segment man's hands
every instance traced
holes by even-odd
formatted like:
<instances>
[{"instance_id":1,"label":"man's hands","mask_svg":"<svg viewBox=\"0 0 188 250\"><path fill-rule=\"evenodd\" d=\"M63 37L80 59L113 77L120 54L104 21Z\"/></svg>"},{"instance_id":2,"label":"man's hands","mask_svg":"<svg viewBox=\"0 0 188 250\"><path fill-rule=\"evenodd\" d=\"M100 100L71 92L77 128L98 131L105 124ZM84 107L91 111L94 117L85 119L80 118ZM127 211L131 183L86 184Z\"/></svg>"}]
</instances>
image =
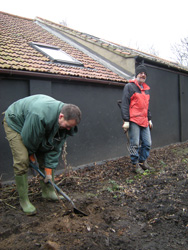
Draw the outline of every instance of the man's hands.
<instances>
[{"instance_id":1,"label":"man's hands","mask_svg":"<svg viewBox=\"0 0 188 250\"><path fill-rule=\"evenodd\" d=\"M128 131L129 127L129 122L126 122L126 120L123 124L122 128L123 128L125 133Z\"/></svg>"},{"instance_id":2,"label":"man's hands","mask_svg":"<svg viewBox=\"0 0 188 250\"><path fill-rule=\"evenodd\" d=\"M151 120L149 120L149 127L151 131L153 128L153 124Z\"/></svg>"},{"instance_id":3,"label":"man's hands","mask_svg":"<svg viewBox=\"0 0 188 250\"><path fill-rule=\"evenodd\" d=\"M127 123L126 120L123 124L122 129L123 127L125 134L128 130L130 125L128 121ZM151 120L149 120L149 127L151 131L153 128L153 124Z\"/></svg>"},{"instance_id":4,"label":"man's hands","mask_svg":"<svg viewBox=\"0 0 188 250\"><path fill-rule=\"evenodd\" d=\"M45 177L44 182L47 183L52 181L52 169L48 168L45 168ZM36 162L35 155L33 154L31 155L29 155L29 160L33 163L35 164Z\"/></svg>"},{"instance_id":5,"label":"man's hands","mask_svg":"<svg viewBox=\"0 0 188 250\"><path fill-rule=\"evenodd\" d=\"M48 168L45 168L45 176L46 176L44 180L45 183L51 182L52 180L52 169Z\"/></svg>"},{"instance_id":6,"label":"man's hands","mask_svg":"<svg viewBox=\"0 0 188 250\"><path fill-rule=\"evenodd\" d=\"M33 163L37 162L36 161L35 156L34 154L30 155L29 156L29 160Z\"/></svg>"}]
</instances>

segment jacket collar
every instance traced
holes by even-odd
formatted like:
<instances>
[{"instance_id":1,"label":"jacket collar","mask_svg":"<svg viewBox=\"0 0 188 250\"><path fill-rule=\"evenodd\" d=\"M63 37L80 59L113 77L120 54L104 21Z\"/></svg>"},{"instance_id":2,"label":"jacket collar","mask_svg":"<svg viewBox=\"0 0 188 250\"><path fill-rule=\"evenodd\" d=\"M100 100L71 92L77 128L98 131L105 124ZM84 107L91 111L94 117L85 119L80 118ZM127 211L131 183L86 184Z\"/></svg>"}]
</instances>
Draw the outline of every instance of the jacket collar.
<instances>
[{"instance_id":1,"label":"jacket collar","mask_svg":"<svg viewBox=\"0 0 188 250\"><path fill-rule=\"evenodd\" d=\"M128 82L133 82L134 83L138 86L140 90L149 90L150 88L145 82L142 84L143 88L142 89L137 80L137 79L133 79Z\"/></svg>"}]
</instances>

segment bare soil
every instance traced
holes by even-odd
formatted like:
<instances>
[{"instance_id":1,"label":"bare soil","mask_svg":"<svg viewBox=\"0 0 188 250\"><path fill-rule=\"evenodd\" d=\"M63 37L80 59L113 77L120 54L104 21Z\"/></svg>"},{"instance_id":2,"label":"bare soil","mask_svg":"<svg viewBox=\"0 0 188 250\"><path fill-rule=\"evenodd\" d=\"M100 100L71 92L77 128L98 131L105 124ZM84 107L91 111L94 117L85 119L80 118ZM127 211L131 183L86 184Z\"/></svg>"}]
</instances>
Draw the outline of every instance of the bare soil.
<instances>
[{"instance_id":1,"label":"bare soil","mask_svg":"<svg viewBox=\"0 0 188 250\"><path fill-rule=\"evenodd\" d=\"M116 160L104 162L104 164L88 167L75 171L70 171L56 177L56 183L74 202L77 208L88 214L88 216L82 216L75 214L71 208L71 204L66 200L62 202L50 202L42 199L38 177L33 177L29 182L29 195L31 202L37 207L37 214L34 216L27 216L21 211L15 185L1 186L0 191L0 249L27 250L48 249L61 250L80 250L89 249L98 250L102 249L123 250L184 250L188 248L188 142L172 145L162 148L152 150L149 158L148 163L155 168L154 172L145 171L142 175L135 174L130 163L129 157L124 157Z\"/></svg>"}]
</instances>

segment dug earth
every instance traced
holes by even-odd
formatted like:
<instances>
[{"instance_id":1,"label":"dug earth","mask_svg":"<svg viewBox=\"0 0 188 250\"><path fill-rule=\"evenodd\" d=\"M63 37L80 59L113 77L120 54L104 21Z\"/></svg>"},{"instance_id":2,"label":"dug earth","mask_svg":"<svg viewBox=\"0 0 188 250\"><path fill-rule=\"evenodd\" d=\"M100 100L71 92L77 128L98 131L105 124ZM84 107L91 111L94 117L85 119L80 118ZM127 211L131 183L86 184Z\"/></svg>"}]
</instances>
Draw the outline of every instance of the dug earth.
<instances>
[{"instance_id":1,"label":"dug earth","mask_svg":"<svg viewBox=\"0 0 188 250\"><path fill-rule=\"evenodd\" d=\"M148 163L155 168L154 172L145 171L144 174L135 174L132 170L129 158L125 157L111 161L106 161L104 164L96 165L75 171L70 170L56 177L55 183L74 201L76 206L88 216L82 216L73 212L72 205L67 200L54 202L50 202L42 199L38 176L31 179L29 183L29 198L37 209L37 214L34 216L28 216L24 215L20 208L17 193L14 184L9 186L1 185L0 192L0 249L5 250L32 250L43 249L66 250L82 250L87 249L98 250L102 249L123 250L183 250L188 249L188 142L175 144L158 149L152 149Z\"/></svg>"}]
</instances>

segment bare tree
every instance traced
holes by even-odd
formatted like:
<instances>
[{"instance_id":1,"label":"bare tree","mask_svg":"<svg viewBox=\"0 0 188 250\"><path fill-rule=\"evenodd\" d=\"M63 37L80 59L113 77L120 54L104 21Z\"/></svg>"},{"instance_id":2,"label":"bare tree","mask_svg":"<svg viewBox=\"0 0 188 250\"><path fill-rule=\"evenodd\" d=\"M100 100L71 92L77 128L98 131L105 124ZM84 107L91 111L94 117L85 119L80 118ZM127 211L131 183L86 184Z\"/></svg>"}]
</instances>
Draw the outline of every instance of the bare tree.
<instances>
[{"instance_id":1,"label":"bare tree","mask_svg":"<svg viewBox=\"0 0 188 250\"><path fill-rule=\"evenodd\" d=\"M137 41L135 45L131 44L133 45L130 45L130 42L128 46L130 47L134 47L136 50L141 51L144 53L145 53L155 56L159 56L159 52L155 49L154 45L152 45L149 47L145 47L145 48L139 45Z\"/></svg>"},{"instance_id":2,"label":"bare tree","mask_svg":"<svg viewBox=\"0 0 188 250\"><path fill-rule=\"evenodd\" d=\"M59 22L61 25L68 27L67 22L66 20L63 20Z\"/></svg>"},{"instance_id":3,"label":"bare tree","mask_svg":"<svg viewBox=\"0 0 188 250\"><path fill-rule=\"evenodd\" d=\"M146 50L147 52L148 53L155 56L159 56L159 52L155 49L154 45L150 45L152 46Z\"/></svg>"},{"instance_id":4,"label":"bare tree","mask_svg":"<svg viewBox=\"0 0 188 250\"><path fill-rule=\"evenodd\" d=\"M184 66L188 67L188 37L182 39L181 38L180 43L176 44L171 46L171 49L175 57L176 62Z\"/></svg>"}]
</instances>

